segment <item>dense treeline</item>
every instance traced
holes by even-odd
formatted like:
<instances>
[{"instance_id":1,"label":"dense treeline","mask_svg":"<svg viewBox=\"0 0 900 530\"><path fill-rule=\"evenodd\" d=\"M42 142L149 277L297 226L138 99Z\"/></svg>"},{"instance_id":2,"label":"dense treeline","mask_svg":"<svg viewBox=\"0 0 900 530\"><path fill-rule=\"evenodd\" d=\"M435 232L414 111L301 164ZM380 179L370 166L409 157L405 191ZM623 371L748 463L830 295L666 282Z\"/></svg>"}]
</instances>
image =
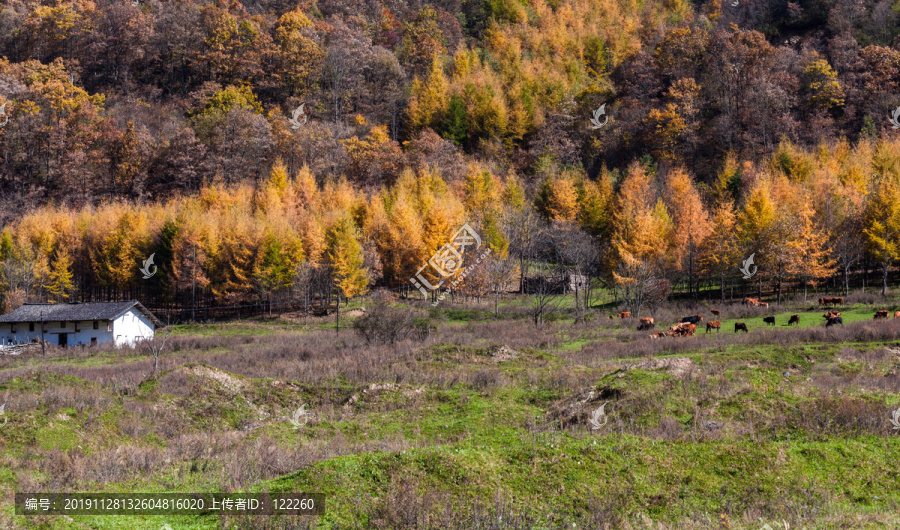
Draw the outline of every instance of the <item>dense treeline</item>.
<instances>
[{"instance_id":1,"label":"dense treeline","mask_svg":"<svg viewBox=\"0 0 900 530\"><path fill-rule=\"evenodd\" d=\"M198 306L197 293L219 304L256 303L318 299L333 292L350 298L378 285L401 289L467 220L492 252L484 264L466 278L459 291L478 296L513 288L529 274L544 274L533 263L550 261L577 275L586 274L623 288L626 298L638 307L659 279L683 283L694 294L702 286L719 285L724 299L726 285L741 284L739 264L752 253L759 271L750 281L750 289L772 289L780 296L787 286L801 288L804 295L830 281L833 290L848 289L850 275L864 267L881 271L883 289L900 253L900 140L825 143L812 152L784 143L762 164L729 160L712 185L697 184L687 171L679 168L664 172L647 161L589 179L584 171L547 166L535 192L529 195L517 175L496 175L487 166L470 165L460 180L448 182L436 168L405 169L394 183L369 194L342 177L319 184L306 166L293 176L278 162L261 185L217 184L203 187L197 195L155 204L114 204L78 209L46 206L24 216L0 234L0 269L7 310L26 300L108 299L139 295L185 307ZM159 272L145 280L138 268L153 253ZM425 270L432 282L440 280L432 269Z\"/></svg>"},{"instance_id":2,"label":"dense treeline","mask_svg":"<svg viewBox=\"0 0 900 530\"><path fill-rule=\"evenodd\" d=\"M465 220L471 219L493 251L490 265L467 277L463 290L498 293L516 276L522 287L532 260L550 261L621 286L633 302L659 277L684 282L693 294L703 282L730 283L735 265L754 252L760 269L757 288L796 282L806 291L828 279L848 285L852 270L878 266L885 285L897 252L895 135L887 114L900 104L900 15L891 1L685 2L471 0L433 3L239 2L49 0L26 4L4 1L0 16L0 183L2 287L8 306L30 300L101 299L139 296L184 306L276 300L288 296L315 299L333 290L350 297L374 285L402 286ZM146 281L136 267L153 252L161 272ZM604 127L591 129L592 111L605 104ZM302 103L308 120L296 128L288 119Z\"/></svg>"},{"instance_id":3,"label":"dense treeline","mask_svg":"<svg viewBox=\"0 0 900 530\"><path fill-rule=\"evenodd\" d=\"M877 137L890 126L887 112L900 105L900 48L894 42L900 17L890 1L723 2L574 0L558 1L469 0L421 5L402 2L241 2L47 0L30 3L3 1L0 24L0 102L10 119L0 130L0 224L44 200L80 205L108 198L159 199L196 192L207 182L239 183L264 179L275 160L281 158L293 174L306 164L319 180L344 174L351 183L375 189L397 178L405 165L418 165L423 157L438 164L447 178L459 178L472 160L493 164L498 172L514 171L530 183L548 163L584 167L593 179L606 167L624 169L634 160L649 154L664 168L682 165L701 181L711 183L728 155L756 161L770 155L783 139L810 149L823 139ZM605 103L609 122L600 131L589 128L590 111ZM311 120L298 130L291 129L287 117L302 102Z\"/></svg>"}]
</instances>

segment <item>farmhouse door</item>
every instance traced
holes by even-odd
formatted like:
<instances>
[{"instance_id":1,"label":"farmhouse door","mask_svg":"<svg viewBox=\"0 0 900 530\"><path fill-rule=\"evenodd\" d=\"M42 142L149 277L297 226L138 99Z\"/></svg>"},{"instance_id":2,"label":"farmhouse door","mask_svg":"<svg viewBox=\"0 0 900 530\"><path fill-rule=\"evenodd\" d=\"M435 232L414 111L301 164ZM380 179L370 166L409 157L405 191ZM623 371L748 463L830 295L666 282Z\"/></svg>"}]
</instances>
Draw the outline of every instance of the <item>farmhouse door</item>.
<instances>
[{"instance_id":1,"label":"farmhouse door","mask_svg":"<svg viewBox=\"0 0 900 530\"><path fill-rule=\"evenodd\" d=\"M66 347L67 345L68 334L63 333L59 333L61 334L58 334L58 345L61 347Z\"/></svg>"}]
</instances>

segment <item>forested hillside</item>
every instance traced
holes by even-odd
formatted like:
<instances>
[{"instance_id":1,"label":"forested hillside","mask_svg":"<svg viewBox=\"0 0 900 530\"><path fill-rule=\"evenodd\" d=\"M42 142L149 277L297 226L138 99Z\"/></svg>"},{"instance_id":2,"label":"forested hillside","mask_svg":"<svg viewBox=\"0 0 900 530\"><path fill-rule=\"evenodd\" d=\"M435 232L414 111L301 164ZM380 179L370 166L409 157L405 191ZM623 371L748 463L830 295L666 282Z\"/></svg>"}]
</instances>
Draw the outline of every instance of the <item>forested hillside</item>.
<instances>
[{"instance_id":1,"label":"forested hillside","mask_svg":"<svg viewBox=\"0 0 900 530\"><path fill-rule=\"evenodd\" d=\"M689 291L714 283L724 288L743 258L755 252L762 282L780 293L786 281L807 290L829 282L833 289L863 268L879 270L882 283L900 255L900 141L889 117L900 104L900 5L895 1L737 1L488 0L417 2L144 1L3 1L0 17L0 151L0 266L6 310L24 301L151 297L155 300L230 303L268 301L312 284L338 282L343 295L354 296L376 285L398 288L468 219L491 246L495 267L466 282L474 295L521 276L533 258L553 258L627 288L657 276L686 283ZM143 281L138 265L153 252L162 273ZM588 241L596 255L566 253L564 242Z\"/></svg>"}]
</instances>

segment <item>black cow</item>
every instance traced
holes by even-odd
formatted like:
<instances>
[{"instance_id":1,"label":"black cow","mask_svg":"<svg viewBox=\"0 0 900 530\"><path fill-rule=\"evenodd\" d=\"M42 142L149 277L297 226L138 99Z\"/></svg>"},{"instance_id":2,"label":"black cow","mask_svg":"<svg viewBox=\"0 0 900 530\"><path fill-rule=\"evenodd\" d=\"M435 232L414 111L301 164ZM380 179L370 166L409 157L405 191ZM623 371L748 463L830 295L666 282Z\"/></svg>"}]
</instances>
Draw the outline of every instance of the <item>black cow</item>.
<instances>
[{"instance_id":1,"label":"black cow","mask_svg":"<svg viewBox=\"0 0 900 530\"><path fill-rule=\"evenodd\" d=\"M768 316L763 319L765 323L774 326L775 324L775 317L773 316Z\"/></svg>"},{"instance_id":2,"label":"black cow","mask_svg":"<svg viewBox=\"0 0 900 530\"><path fill-rule=\"evenodd\" d=\"M741 330L748 333L748 329L745 323L735 323L735 333L736 333Z\"/></svg>"},{"instance_id":3,"label":"black cow","mask_svg":"<svg viewBox=\"0 0 900 530\"><path fill-rule=\"evenodd\" d=\"M702 316L700 315L695 315L693 316L685 317L680 321L683 323L690 323L695 325L702 321Z\"/></svg>"},{"instance_id":4,"label":"black cow","mask_svg":"<svg viewBox=\"0 0 900 530\"><path fill-rule=\"evenodd\" d=\"M833 318L829 318L826 324L826 327L830 327L830 326L838 324L843 325L842 317L831 317Z\"/></svg>"}]
</instances>

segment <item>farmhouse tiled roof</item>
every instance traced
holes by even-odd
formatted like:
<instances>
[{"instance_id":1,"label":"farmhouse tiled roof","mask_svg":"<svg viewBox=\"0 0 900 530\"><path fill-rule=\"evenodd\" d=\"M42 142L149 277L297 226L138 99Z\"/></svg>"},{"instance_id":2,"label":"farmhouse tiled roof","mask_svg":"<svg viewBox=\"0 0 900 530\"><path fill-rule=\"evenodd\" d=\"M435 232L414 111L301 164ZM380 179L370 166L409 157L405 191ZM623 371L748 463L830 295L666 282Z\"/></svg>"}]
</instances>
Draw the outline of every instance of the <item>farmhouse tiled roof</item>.
<instances>
[{"instance_id":1,"label":"farmhouse tiled roof","mask_svg":"<svg viewBox=\"0 0 900 530\"><path fill-rule=\"evenodd\" d=\"M67 322L101 320L113 320L133 308L143 314L158 327L163 327L162 323L148 310L140 303L136 301L123 301L119 302L68 303L50 304L25 304L12 312L4 315L0 315L0 323L39 322L42 317L45 322L52 321L63 321Z\"/></svg>"}]
</instances>

